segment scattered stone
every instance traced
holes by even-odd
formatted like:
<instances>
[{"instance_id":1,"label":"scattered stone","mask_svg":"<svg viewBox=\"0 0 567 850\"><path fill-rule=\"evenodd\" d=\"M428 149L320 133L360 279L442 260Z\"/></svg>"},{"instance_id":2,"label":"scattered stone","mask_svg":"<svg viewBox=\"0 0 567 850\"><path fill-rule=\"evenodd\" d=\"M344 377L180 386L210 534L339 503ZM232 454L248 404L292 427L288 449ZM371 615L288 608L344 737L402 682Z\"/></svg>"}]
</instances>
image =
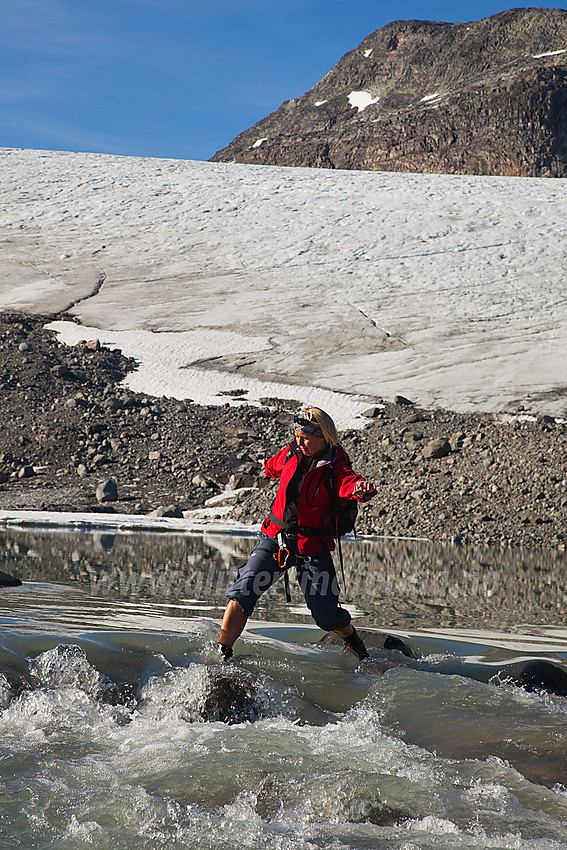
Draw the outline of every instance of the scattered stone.
<instances>
[{"instance_id":1,"label":"scattered stone","mask_svg":"<svg viewBox=\"0 0 567 850\"><path fill-rule=\"evenodd\" d=\"M9 476L5 473L2 471L0 471L0 484L4 484L5 483L9 480Z\"/></svg>"},{"instance_id":2,"label":"scattered stone","mask_svg":"<svg viewBox=\"0 0 567 850\"><path fill-rule=\"evenodd\" d=\"M257 487L259 483L258 476L255 472L242 472L238 473L234 473L230 478L228 483L230 488L234 489L245 488L250 488Z\"/></svg>"},{"instance_id":3,"label":"scattered stone","mask_svg":"<svg viewBox=\"0 0 567 850\"><path fill-rule=\"evenodd\" d=\"M112 413L114 413L121 409L122 409L123 405L122 401L115 397L110 397L104 402L104 406Z\"/></svg>"},{"instance_id":4,"label":"scattered stone","mask_svg":"<svg viewBox=\"0 0 567 850\"><path fill-rule=\"evenodd\" d=\"M101 477L123 480L128 512L147 513L158 503L170 507L183 498L184 511L202 507L209 498L224 489L216 505L232 506L230 518L248 523L260 522L270 509L278 482L263 477L257 459L270 456L288 443L296 401L269 399L270 406L203 406L123 391L120 384L136 363L108 348L89 350L82 344L70 349L43 326L48 319L0 312L0 378L2 401L0 468L9 482L0 487L0 509L111 510L110 503L99 505L93 498L93 469ZM464 545L479 544L553 548L564 547L567 524L567 426L560 420L540 423L530 419L508 421L499 414L461 414L444 410L423 410L380 400L373 405L380 415L364 418L365 427L343 431L339 437L356 470L377 484L377 496L359 509L358 533L419 536L436 541L457 538ZM442 462L424 460L420 448L444 433L451 436L448 444L456 451ZM68 365L71 384L62 384L49 373L53 364ZM19 478L19 470L32 459L36 472L42 471L40 488L35 479ZM24 336L38 356L24 357L17 349ZM113 415L105 403L117 398L123 407ZM80 390L72 373L84 372L87 380ZM20 334L13 343L12 326L21 320ZM161 456L149 461L150 446ZM73 395L78 403L67 406L67 395ZM80 392L64 392L74 385ZM148 443L151 434L158 442Z\"/></svg>"},{"instance_id":5,"label":"scattered stone","mask_svg":"<svg viewBox=\"0 0 567 850\"><path fill-rule=\"evenodd\" d=\"M534 510L527 509L520 512L519 517L520 521L525 525L538 525L542 523L542 520Z\"/></svg>"},{"instance_id":6,"label":"scattered stone","mask_svg":"<svg viewBox=\"0 0 567 850\"><path fill-rule=\"evenodd\" d=\"M426 459L436 459L448 456L451 452L451 447L449 441L444 438L437 438L427 443L422 450L422 456Z\"/></svg>"},{"instance_id":7,"label":"scattered stone","mask_svg":"<svg viewBox=\"0 0 567 850\"><path fill-rule=\"evenodd\" d=\"M416 432L406 429L402 432L402 436L405 441L410 443L415 442L419 442L424 436L420 433Z\"/></svg>"},{"instance_id":8,"label":"scattered stone","mask_svg":"<svg viewBox=\"0 0 567 850\"><path fill-rule=\"evenodd\" d=\"M103 502L116 501L118 498L118 492L116 483L112 478L101 483L97 486L95 495L98 502Z\"/></svg>"},{"instance_id":9,"label":"scattered stone","mask_svg":"<svg viewBox=\"0 0 567 850\"><path fill-rule=\"evenodd\" d=\"M85 343L85 348L91 351L99 351L101 347L101 345L99 339L92 339L94 340L90 340Z\"/></svg>"},{"instance_id":10,"label":"scattered stone","mask_svg":"<svg viewBox=\"0 0 567 850\"><path fill-rule=\"evenodd\" d=\"M156 451L150 451L148 455L148 459L151 461L155 461L160 460L161 456L161 452L158 450L154 450Z\"/></svg>"},{"instance_id":11,"label":"scattered stone","mask_svg":"<svg viewBox=\"0 0 567 850\"><path fill-rule=\"evenodd\" d=\"M26 465L21 467L18 473L18 478L22 479L25 478L30 478L35 475L35 471L33 466L29 465Z\"/></svg>"},{"instance_id":12,"label":"scattered stone","mask_svg":"<svg viewBox=\"0 0 567 850\"><path fill-rule=\"evenodd\" d=\"M32 349L30 345L27 341L23 341L25 342L20 343L18 347L19 351L22 352L28 352Z\"/></svg>"},{"instance_id":13,"label":"scattered stone","mask_svg":"<svg viewBox=\"0 0 567 850\"><path fill-rule=\"evenodd\" d=\"M362 416L372 419L373 418L379 417L382 411L382 408L377 406L373 406L362 412Z\"/></svg>"},{"instance_id":14,"label":"scattered stone","mask_svg":"<svg viewBox=\"0 0 567 850\"><path fill-rule=\"evenodd\" d=\"M171 505L167 506L160 506L154 510L149 514L150 516L170 518L183 518L183 513L181 509L178 505Z\"/></svg>"},{"instance_id":15,"label":"scattered stone","mask_svg":"<svg viewBox=\"0 0 567 850\"><path fill-rule=\"evenodd\" d=\"M86 381L86 374L83 370L76 368L70 368L67 376L77 381L82 383Z\"/></svg>"},{"instance_id":16,"label":"scattered stone","mask_svg":"<svg viewBox=\"0 0 567 850\"><path fill-rule=\"evenodd\" d=\"M57 378L65 378L69 376L69 370L67 366L63 364L59 364L51 368L50 371L51 375Z\"/></svg>"},{"instance_id":17,"label":"scattered stone","mask_svg":"<svg viewBox=\"0 0 567 850\"><path fill-rule=\"evenodd\" d=\"M415 404L414 402L408 399L402 395L394 395L394 404L402 406L411 406Z\"/></svg>"},{"instance_id":18,"label":"scattered stone","mask_svg":"<svg viewBox=\"0 0 567 850\"><path fill-rule=\"evenodd\" d=\"M449 443L452 451L458 450L463 447L463 443L466 436L461 432L457 432L452 435L449 440Z\"/></svg>"}]
</instances>

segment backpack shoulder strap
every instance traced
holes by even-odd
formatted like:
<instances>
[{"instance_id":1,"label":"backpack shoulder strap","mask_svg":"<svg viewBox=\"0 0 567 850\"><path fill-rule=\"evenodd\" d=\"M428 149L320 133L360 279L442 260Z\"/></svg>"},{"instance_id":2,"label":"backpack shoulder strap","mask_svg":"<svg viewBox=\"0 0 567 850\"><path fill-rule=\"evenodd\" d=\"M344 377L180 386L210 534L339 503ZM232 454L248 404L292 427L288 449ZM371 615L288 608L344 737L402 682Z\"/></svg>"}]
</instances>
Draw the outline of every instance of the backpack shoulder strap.
<instances>
[{"instance_id":1,"label":"backpack shoulder strap","mask_svg":"<svg viewBox=\"0 0 567 850\"><path fill-rule=\"evenodd\" d=\"M323 470L323 480L330 497L331 525L332 536L339 540L338 532L337 511L338 497L335 485L333 463L329 464L326 464Z\"/></svg>"},{"instance_id":2,"label":"backpack shoulder strap","mask_svg":"<svg viewBox=\"0 0 567 850\"><path fill-rule=\"evenodd\" d=\"M329 463L324 466L323 471L323 478L326 487L333 502L336 500L336 491L334 477L333 463Z\"/></svg>"}]
</instances>

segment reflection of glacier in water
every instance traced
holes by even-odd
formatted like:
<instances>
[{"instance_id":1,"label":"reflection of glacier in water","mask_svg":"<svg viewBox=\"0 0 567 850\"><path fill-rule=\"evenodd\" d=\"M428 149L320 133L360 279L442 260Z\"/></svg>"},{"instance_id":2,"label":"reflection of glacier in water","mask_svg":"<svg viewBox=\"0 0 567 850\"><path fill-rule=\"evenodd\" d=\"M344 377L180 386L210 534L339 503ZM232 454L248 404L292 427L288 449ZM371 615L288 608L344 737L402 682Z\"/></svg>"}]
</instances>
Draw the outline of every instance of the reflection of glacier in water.
<instances>
[{"instance_id":1,"label":"reflection of glacier in water","mask_svg":"<svg viewBox=\"0 0 567 850\"><path fill-rule=\"evenodd\" d=\"M360 614L362 625L393 628L438 627L514 630L521 624L558 626L567 614L567 555L563 552L441 546L419 541L395 539L383 540L361 539L343 542L346 587L341 595L346 605ZM239 565L246 560L256 540L252 537L215 533L189 534L36 531L0 530L0 569L30 581L72 582L95 598L134 603L133 607L143 611L144 604L168 604L171 616L184 616L186 612L205 609L217 614L225 607L224 592L233 581ZM258 617L288 621L292 609L295 622L312 623L299 591L292 579L293 609L286 605L283 583L276 584L260 601L256 611ZM337 554L335 557L339 581L342 585Z\"/></svg>"},{"instance_id":2,"label":"reflection of glacier in water","mask_svg":"<svg viewBox=\"0 0 567 850\"><path fill-rule=\"evenodd\" d=\"M406 541L363 541L344 547L349 595L361 613L356 625L370 628L371 659L361 666L340 647L319 643L320 634L308 617L292 614L280 587L271 590L238 647L234 665L220 666L214 646L225 588L253 544L251 538L195 535L73 533L1 530L1 569L24 579L22 587L0 589L0 683L0 780L3 792L0 845L32 847L159 848L334 848L565 847L567 742L567 698L523 687L497 674L534 656L564 671L567 637L562 627L565 557L444 549ZM375 629L392 630L414 649L414 658L384 646Z\"/></svg>"}]
</instances>

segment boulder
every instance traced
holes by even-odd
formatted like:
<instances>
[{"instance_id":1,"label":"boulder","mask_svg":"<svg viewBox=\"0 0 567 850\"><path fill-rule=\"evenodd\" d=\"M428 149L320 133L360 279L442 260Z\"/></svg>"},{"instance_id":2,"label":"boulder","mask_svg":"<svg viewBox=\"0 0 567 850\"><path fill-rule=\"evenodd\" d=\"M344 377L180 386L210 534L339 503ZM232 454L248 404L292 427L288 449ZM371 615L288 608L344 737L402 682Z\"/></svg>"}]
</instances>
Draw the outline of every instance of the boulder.
<instances>
[{"instance_id":1,"label":"boulder","mask_svg":"<svg viewBox=\"0 0 567 850\"><path fill-rule=\"evenodd\" d=\"M50 373L53 377L60 378L65 378L69 376L69 370L67 366L63 364L60 364L55 366L50 369Z\"/></svg>"},{"instance_id":2,"label":"boulder","mask_svg":"<svg viewBox=\"0 0 567 850\"><path fill-rule=\"evenodd\" d=\"M522 524L527 525L538 525L542 523L541 519L536 512L530 509L526 509L519 512L519 518Z\"/></svg>"},{"instance_id":3,"label":"boulder","mask_svg":"<svg viewBox=\"0 0 567 850\"><path fill-rule=\"evenodd\" d=\"M149 514L150 516L172 518L183 518L183 513L181 509L178 505L171 505L167 506L160 506L154 510Z\"/></svg>"},{"instance_id":4,"label":"boulder","mask_svg":"<svg viewBox=\"0 0 567 850\"><path fill-rule=\"evenodd\" d=\"M373 406L362 412L362 416L369 418L375 418L381 415L382 408L377 406Z\"/></svg>"},{"instance_id":5,"label":"boulder","mask_svg":"<svg viewBox=\"0 0 567 850\"><path fill-rule=\"evenodd\" d=\"M422 451L422 456L426 459L434 459L446 457L451 453L451 446L448 440L444 438L439 438L432 440L425 445Z\"/></svg>"},{"instance_id":6,"label":"boulder","mask_svg":"<svg viewBox=\"0 0 567 850\"><path fill-rule=\"evenodd\" d=\"M197 472L192 479L192 484L199 486L204 488L208 486L210 482L208 480L201 472Z\"/></svg>"},{"instance_id":7,"label":"boulder","mask_svg":"<svg viewBox=\"0 0 567 850\"><path fill-rule=\"evenodd\" d=\"M108 479L97 486L95 494L98 502L106 502L118 500L118 495L117 486L114 480Z\"/></svg>"},{"instance_id":8,"label":"boulder","mask_svg":"<svg viewBox=\"0 0 567 850\"><path fill-rule=\"evenodd\" d=\"M104 406L112 413L114 413L121 409L122 409L123 405L122 401L115 397L111 397L104 401Z\"/></svg>"}]
</instances>

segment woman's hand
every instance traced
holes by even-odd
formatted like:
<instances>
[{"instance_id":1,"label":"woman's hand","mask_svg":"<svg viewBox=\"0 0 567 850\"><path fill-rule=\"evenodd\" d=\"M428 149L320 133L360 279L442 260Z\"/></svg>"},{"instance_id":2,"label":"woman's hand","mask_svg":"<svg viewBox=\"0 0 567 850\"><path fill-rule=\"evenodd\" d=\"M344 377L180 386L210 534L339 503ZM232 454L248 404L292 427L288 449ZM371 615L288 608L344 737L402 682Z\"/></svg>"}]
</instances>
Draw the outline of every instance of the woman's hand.
<instances>
[{"instance_id":1,"label":"woman's hand","mask_svg":"<svg viewBox=\"0 0 567 850\"><path fill-rule=\"evenodd\" d=\"M376 492L376 488L374 484L370 482L366 481L358 481L352 494L359 497L363 500L367 500L374 496Z\"/></svg>"},{"instance_id":2,"label":"woman's hand","mask_svg":"<svg viewBox=\"0 0 567 850\"><path fill-rule=\"evenodd\" d=\"M257 460L259 461L258 462L261 466L263 470L265 470L266 464L266 460L265 458L261 458Z\"/></svg>"}]
</instances>

